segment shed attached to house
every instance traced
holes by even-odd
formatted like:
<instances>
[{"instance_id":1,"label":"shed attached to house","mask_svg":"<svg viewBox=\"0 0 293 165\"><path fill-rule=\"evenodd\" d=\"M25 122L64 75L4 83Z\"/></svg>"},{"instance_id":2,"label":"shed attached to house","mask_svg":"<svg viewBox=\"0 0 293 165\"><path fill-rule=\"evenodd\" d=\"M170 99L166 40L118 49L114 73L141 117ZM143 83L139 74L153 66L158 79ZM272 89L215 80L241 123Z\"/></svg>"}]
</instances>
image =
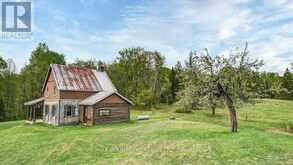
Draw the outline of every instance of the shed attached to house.
<instances>
[{"instance_id":1,"label":"shed attached to house","mask_svg":"<svg viewBox=\"0 0 293 165\"><path fill-rule=\"evenodd\" d=\"M79 103L81 115L80 121L87 124L91 125L103 123L111 123L116 122L129 121L130 119L130 113L129 109L132 104L133 106L133 103L129 100L118 93L116 92L103 91L91 96L84 100Z\"/></svg>"}]
</instances>

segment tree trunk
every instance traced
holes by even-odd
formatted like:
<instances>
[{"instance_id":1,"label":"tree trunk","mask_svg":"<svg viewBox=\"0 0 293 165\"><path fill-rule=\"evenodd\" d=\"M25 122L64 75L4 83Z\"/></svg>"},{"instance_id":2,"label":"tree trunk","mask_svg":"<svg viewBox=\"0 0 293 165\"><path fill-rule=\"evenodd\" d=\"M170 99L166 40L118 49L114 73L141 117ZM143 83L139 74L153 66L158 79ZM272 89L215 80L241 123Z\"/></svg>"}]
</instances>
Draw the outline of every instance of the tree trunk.
<instances>
[{"instance_id":1,"label":"tree trunk","mask_svg":"<svg viewBox=\"0 0 293 165\"><path fill-rule=\"evenodd\" d=\"M215 116L215 108L216 110L215 106L213 106L211 107L212 111L212 115Z\"/></svg>"},{"instance_id":2,"label":"tree trunk","mask_svg":"<svg viewBox=\"0 0 293 165\"><path fill-rule=\"evenodd\" d=\"M229 110L230 116L231 130L232 134L233 132L237 132L238 123L237 122L237 116L234 105L233 101L227 92L225 91L220 83L218 83L218 89L220 94L224 99Z\"/></svg>"},{"instance_id":3,"label":"tree trunk","mask_svg":"<svg viewBox=\"0 0 293 165\"><path fill-rule=\"evenodd\" d=\"M215 116L216 104L215 100L214 99L212 93L209 97L210 105L210 107L212 111L212 115Z\"/></svg>"}]
</instances>

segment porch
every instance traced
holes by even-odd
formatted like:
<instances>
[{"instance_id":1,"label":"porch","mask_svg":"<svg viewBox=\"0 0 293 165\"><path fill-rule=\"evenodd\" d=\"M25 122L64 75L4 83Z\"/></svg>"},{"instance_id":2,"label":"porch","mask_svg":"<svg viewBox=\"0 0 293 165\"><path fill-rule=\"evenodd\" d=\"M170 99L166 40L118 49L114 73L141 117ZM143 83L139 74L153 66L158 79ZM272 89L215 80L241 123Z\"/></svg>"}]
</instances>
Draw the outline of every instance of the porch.
<instances>
[{"instance_id":1,"label":"porch","mask_svg":"<svg viewBox=\"0 0 293 165\"><path fill-rule=\"evenodd\" d=\"M43 120L43 111L44 101L44 97L43 97L27 102L23 104L28 107L26 109L27 111L27 115L26 119L28 123L33 124L37 122L42 122Z\"/></svg>"}]
</instances>

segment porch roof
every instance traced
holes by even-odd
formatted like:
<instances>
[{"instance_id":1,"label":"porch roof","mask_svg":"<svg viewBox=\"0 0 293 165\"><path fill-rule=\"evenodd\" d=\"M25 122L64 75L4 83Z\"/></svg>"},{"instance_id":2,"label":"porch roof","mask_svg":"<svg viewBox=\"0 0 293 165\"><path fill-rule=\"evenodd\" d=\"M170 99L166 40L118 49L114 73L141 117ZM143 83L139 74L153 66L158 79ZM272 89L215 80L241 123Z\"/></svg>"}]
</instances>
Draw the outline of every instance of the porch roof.
<instances>
[{"instance_id":1,"label":"porch roof","mask_svg":"<svg viewBox=\"0 0 293 165\"><path fill-rule=\"evenodd\" d=\"M40 98L35 99L31 101L25 102L24 105L27 106L33 105L44 101L44 97L40 97Z\"/></svg>"}]
</instances>

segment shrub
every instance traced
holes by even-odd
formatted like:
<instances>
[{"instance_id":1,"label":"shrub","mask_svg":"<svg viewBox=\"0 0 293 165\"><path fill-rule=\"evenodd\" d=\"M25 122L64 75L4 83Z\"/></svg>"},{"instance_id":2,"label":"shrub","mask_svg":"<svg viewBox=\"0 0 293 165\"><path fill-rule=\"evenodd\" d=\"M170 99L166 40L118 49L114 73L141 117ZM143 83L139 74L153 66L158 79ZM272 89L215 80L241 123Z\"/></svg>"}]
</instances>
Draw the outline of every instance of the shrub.
<instances>
[{"instance_id":1,"label":"shrub","mask_svg":"<svg viewBox=\"0 0 293 165\"><path fill-rule=\"evenodd\" d=\"M182 108L178 108L174 111L177 113L192 113L192 111L191 110L187 108L184 108L180 107Z\"/></svg>"}]
</instances>

